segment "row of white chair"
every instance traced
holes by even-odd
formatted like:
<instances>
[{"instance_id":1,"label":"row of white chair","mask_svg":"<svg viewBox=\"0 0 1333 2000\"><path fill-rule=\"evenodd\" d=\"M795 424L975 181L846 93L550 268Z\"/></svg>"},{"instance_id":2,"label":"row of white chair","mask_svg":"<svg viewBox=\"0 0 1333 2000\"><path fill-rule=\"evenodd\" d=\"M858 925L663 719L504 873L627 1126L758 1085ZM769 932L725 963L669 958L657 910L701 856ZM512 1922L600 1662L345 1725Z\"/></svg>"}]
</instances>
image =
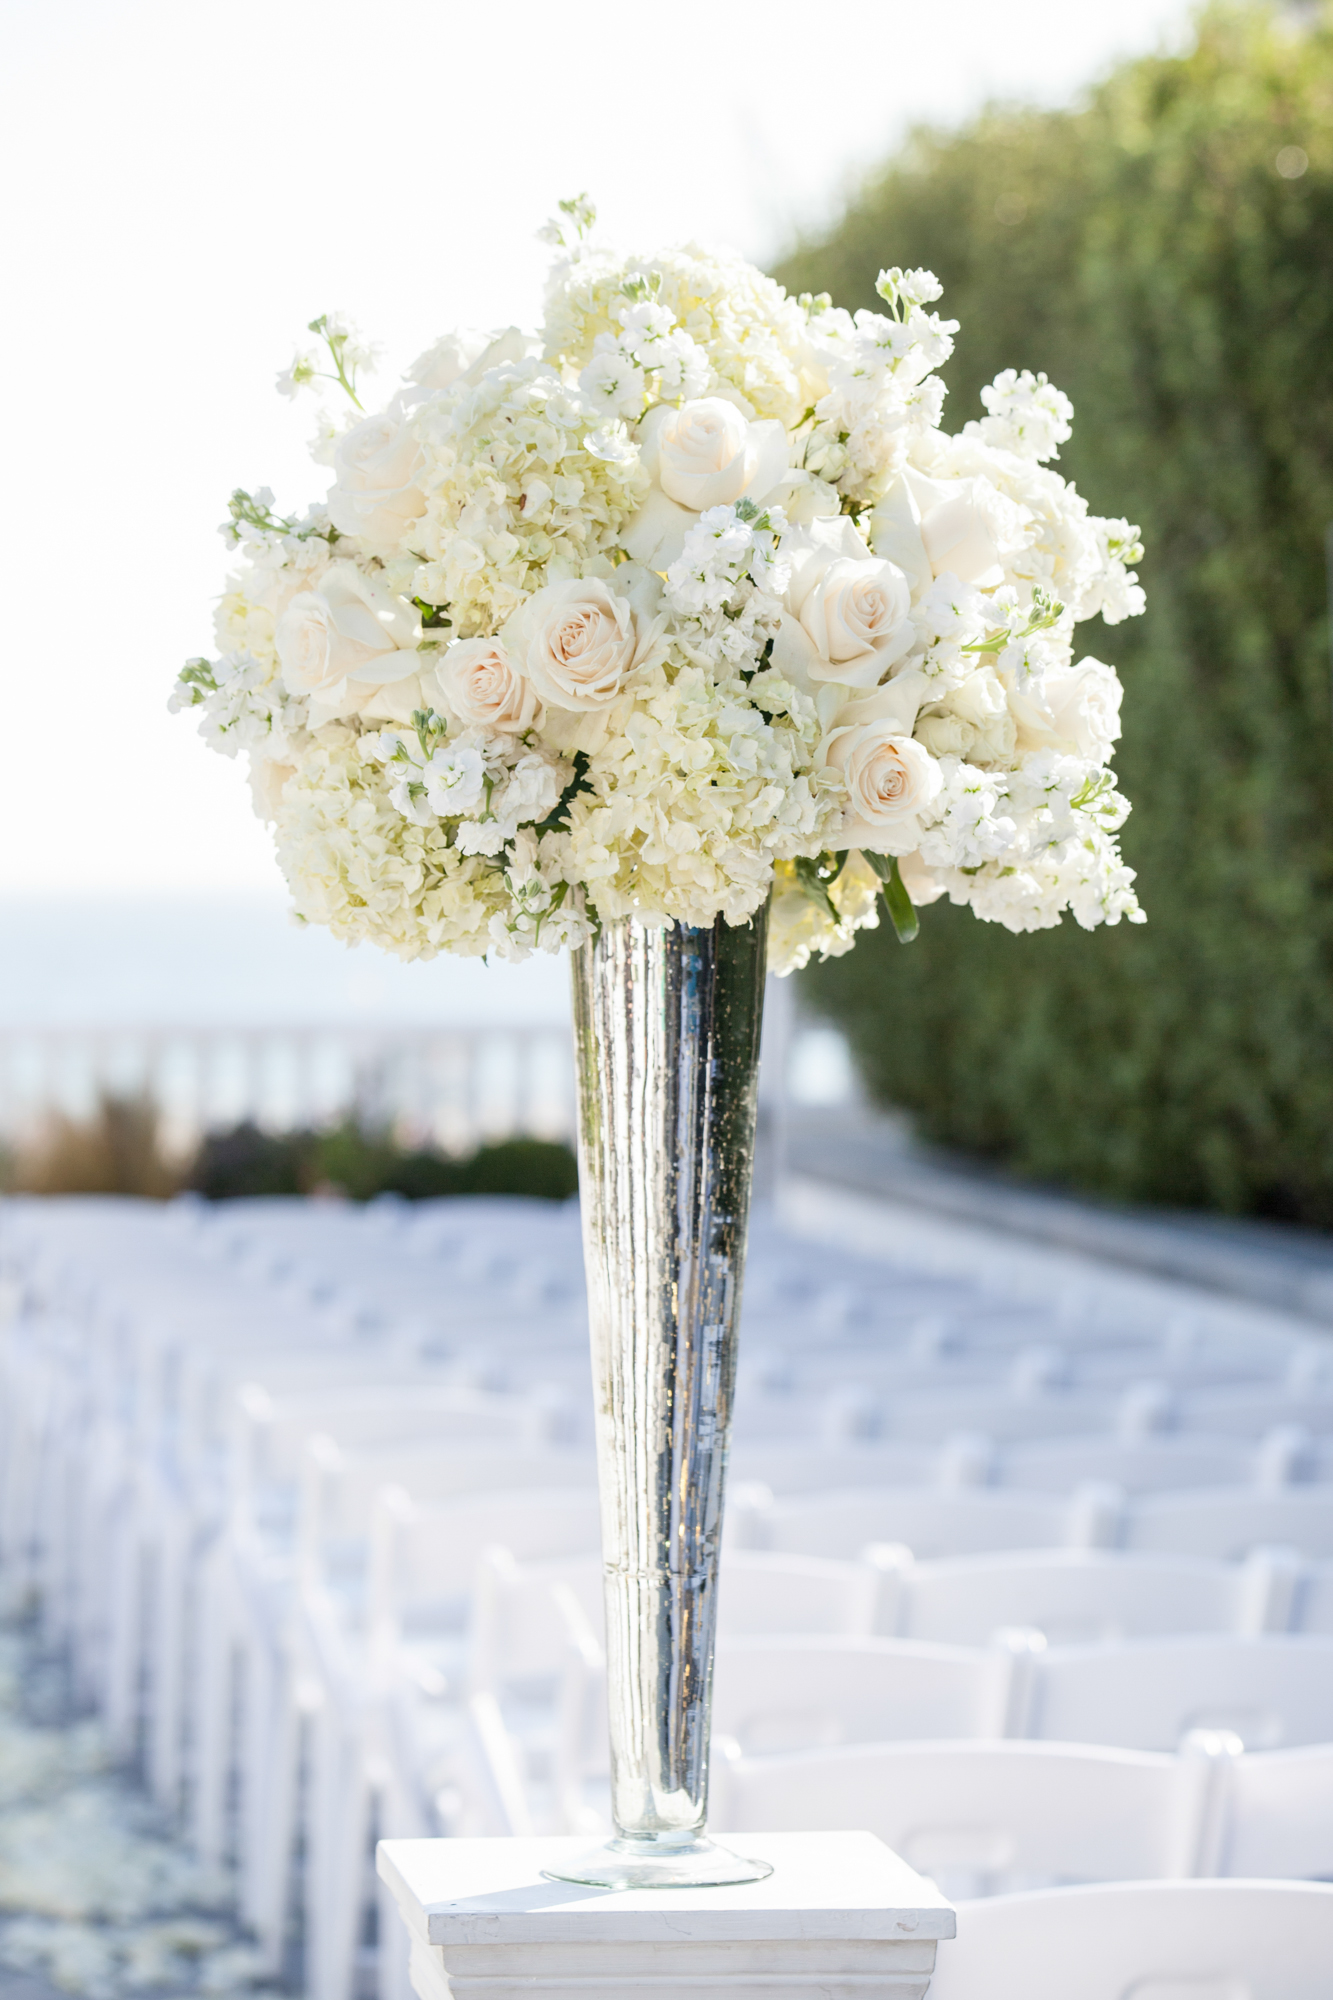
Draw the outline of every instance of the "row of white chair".
<instances>
[{"instance_id":1,"label":"row of white chair","mask_svg":"<svg viewBox=\"0 0 1333 2000\"><path fill-rule=\"evenodd\" d=\"M903 1639L723 1637L717 1647L713 1718L715 1739L731 1739L746 1758L917 1740L1020 1738L1172 1753L1192 1731L1226 1732L1250 1751L1333 1743L1333 1642L1325 1638L1188 1636L1048 1647L1039 1632L1005 1631L984 1648ZM605 1660L572 1595L561 1608L569 1632L562 1667L545 1705L536 1710L524 1682L473 1695L470 1708L477 1752L489 1775L481 1831L581 1830L606 1822ZM440 1736L428 1675L401 1682L396 1727L413 1748L406 1764L437 1784L447 1782L452 1739ZM1320 1812L1333 1813L1333 1789L1323 1766Z\"/></svg>"},{"instance_id":2,"label":"row of white chair","mask_svg":"<svg viewBox=\"0 0 1333 2000\"><path fill-rule=\"evenodd\" d=\"M870 1543L901 1543L923 1558L1042 1548L1100 1548L1233 1560L1262 1545L1289 1545L1311 1559L1333 1559L1333 1483L1284 1487L1221 1485L1127 1494L1123 1487L1095 1478L1061 1493L982 1486L953 1490L903 1485L811 1492L777 1499L768 1487L743 1485L729 1496L728 1533L733 1546L829 1557L853 1557Z\"/></svg>"},{"instance_id":3,"label":"row of white chair","mask_svg":"<svg viewBox=\"0 0 1333 2000\"><path fill-rule=\"evenodd\" d=\"M53 1225L49 1205L11 1204L11 1234L21 1237L29 1254L91 1239L104 1271L122 1269L131 1261L127 1223L157 1225L147 1231L176 1250L182 1266L189 1253L322 1293L365 1291L382 1303L386 1287L403 1282L410 1302L445 1318L466 1309L469 1293L493 1317L509 1285L519 1288L518 1305L551 1304L553 1290L582 1289L577 1217L547 1204L505 1202L378 1206L359 1211L278 1201L229 1204L221 1210L177 1204L162 1217L133 1204L115 1204L114 1228L107 1224L108 1205L63 1204ZM1159 1373L1171 1375L1176 1360L1193 1363L1196 1384L1232 1369L1264 1377L1323 1368L1316 1345L1258 1313L1252 1330L1208 1309L1168 1304L1142 1308L1130 1324L1122 1307L1106 1322L1095 1278L1045 1309L1011 1303L968 1282L897 1272L886 1285L883 1266L845 1252L792 1255L789 1237L755 1218L747 1299L755 1331L747 1340L751 1372L771 1378L798 1358L773 1353L759 1329L778 1311L791 1321L801 1367L822 1365L809 1349L812 1332L820 1348L837 1329L819 1317L837 1299L848 1326L874 1332L874 1349L911 1363L896 1347L893 1330L906 1327L924 1355L993 1327L1002 1348L1027 1352L1021 1367L1045 1373L1054 1348L1076 1364L1083 1340L1101 1356L1137 1348L1160 1357ZM447 1300L429 1283L445 1259L451 1280ZM863 1360L873 1366L876 1354L862 1345Z\"/></svg>"},{"instance_id":4,"label":"row of white chair","mask_svg":"<svg viewBox=\"0 0 1333 2000\"><path fill-rule=\"evenodd\" d=\"M721 1626L768 1633L906 1637L982 1645L1000 1628L1022 1626L1061 1644L1144 1636L1213 1632L1249 1636L1286 1632L1333 1636L1333 1564L1308 1564L1289 1549L1257 1549L1242 1563L1100 1551L1033 1550L919 1562L901 1545L871 1544L858 1562L736 1551L725 1558L718 1592ZM473 1580L462 1572L461 1550L492 1521L541 1534L519 1494L428 1509L390 1492L381 1505L399 1531L393 1536L381 1526L370 1588L371 1612L398 1626L402 1621L403 1545L415 1557L412 1600L419 1606L463 1605ZM572 1591L600 1642L603 1610L601 1561L593 1552L569 1560L548 1559L521 1566L509 1576L502 1608L493 1562L485 1558L478 1574L477 1618L499 1615L525 1635L515 1652L529 1647L522 1607L559 1589ZM580 1500L570 1493L540 1497L576 1524Z\"/></svg>"},{"instance_id":5,"label":"row of white chair","mask_svg":"<svg viewBox=\"0 0 1333 2000\"><path fill-rule=\"evenodd\" d=\"M28 1326L0 1358L25 1413L17 1428L0 1407L6 1485L0 1531L6 1561L21 1518L34 1577L88 1662L88 1681L126 1743L141 1741L161 1797L187 1803L202 1845L241 1861L249 1912L277 1939L298 1821L297 1774L308 1763L311 1795L305 1814L317 2000L344 2000L355 1947L328 1914L357 1908L368 1802L377 1796L398 1831L427 1830L439 1794L457 1793L456 1815L484 1809L495 1766L484 1754L486 1699L477 1664L484 1618L467 1625L470 1568L485 1539L548 1558L593 1547L582 1296L574 1217L502 1204L354 1213L289 1204L242 1204L227 1212L30 1214L16 1264ZM859 1561L865 1542L907 1541L920 1557L994 1533L1012 1547L1023 1509L1059 1543L1135 1545L1162 1487L1249 1482L1265 1505L1308 1496L1298 1484L1321 1471L1319 1370L1301 1338L1213 1329L1207 1315L1108 1325L1090 1294L1036 1312L957 1281L883 1282L883 1270L756 1236L748 1319L775 1352L799 1342L804 1372L763 1363L741 1393L729 1537L780 1552L748 1562L731 1562L722 1600L732 1645L760 1645L778 1573L805 1578L785 1599L853 1640L848 1607L910 1574L903 1560ZM1251 1533L1245 1492L1205 1496L1204 1540L1230 1505L1224 1555L1270 1540L1318 1540L1324 1497L1312 1488L1296 1534ZM1220 1438L1172 1428L1205 1401L1249 1383L1250 1421ZM981 1679L1012 1708L1036 1652L1030 1639L998 1670L984 1650ZM913 1382L910 1442L884 1438L884 1390L903 1366ZM826 1531L857 1536L839 1565L780 1558L789 1541ZM816 1520L819 1486L937 1480L946 1491L843 1494ZM1262 1439L1254 1392L1309 1422ZM928 1669L962 1686L956 1648L935 1646ZM583 1620L584 1708L595 1685L596 1637ZM489 1719L508 1735L516 1717L516 1674ZM954 1407L937 1446L924 1445L942 1397ZM998 1412L990 1437L958 1431L983 1412ZM580 1684L563 1659L556 1677L568 1706ZM1093 1410L1101 1437L1062 1437ZM846 1509L879 1509L867 1534ZM1294 1572L1269 1560L1269 1593ZM550 1699L533 1708L534 1727L550 1725ZM396 1481L416 1495L379 1498Z\"/></svg>"}]
</instances>

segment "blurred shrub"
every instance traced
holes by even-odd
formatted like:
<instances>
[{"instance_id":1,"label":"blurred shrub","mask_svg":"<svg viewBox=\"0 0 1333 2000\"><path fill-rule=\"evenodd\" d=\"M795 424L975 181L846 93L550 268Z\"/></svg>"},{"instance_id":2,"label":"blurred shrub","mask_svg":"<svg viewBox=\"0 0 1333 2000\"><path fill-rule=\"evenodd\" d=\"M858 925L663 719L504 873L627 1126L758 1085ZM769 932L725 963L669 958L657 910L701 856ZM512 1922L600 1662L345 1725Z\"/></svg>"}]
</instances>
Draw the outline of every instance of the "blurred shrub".
<instances>
[{"instance_id":1,"label":"blurred shrub","mask_svg":"<svg viewBox=\"0 0 1333 2000\"><path fill-rule=\"evenodd\" d=\"M313 1136L307 1133L274 1135L247 1121L228 1131L205 1135L186 1177L188 1187L213 1199L303 1194Z\"/></svg>"},{"instance_id":2,"label":"blurred shrub","mask_svg":"<svg viewBox=\"0 0 1333 2000\"><path fill-rule=\"evenodd\" d=\"M6 1162L5 1186L14 1191L43 1194L110 1194L164 1199L178 1190L179 1176L161 1152L157 1109L147 1096L122 1097L103 1095L94 1114L84 1121L52 1113L35 1141L18 1147Z\"/></svg>"},{"instance_id":3,"label":"blurred shrub","mask_svg":"<svg viewBox=\"0 0 1333 2000\"><path fill-rule=\"evenodd\" d=\"M188 1185L211 1200L334 1191L360 1201L391 1192L412 1200L471 1194L523 1195L562 1201L577 1193L577 1165L568 1145L529 1138L515 1138L482 1146L469 1156L454 1159L431 1150L408 1150L349 1121L331 1131L269 1135L250 1123L205 1138L188 1176Z\"/></svg>"},{"instance_id":4,"label":"blurred shrub","mask_svg":"<svg viewBox=\"0 0 1333 2000\"><path fill-rule=\"evenodd\" d=\"M1203 14L1192 54L1127 64L1075 112L991 111L954 135L923 132L857 197L828 239L803 246L777 273L787 285L873 308L875 275L884 264L933 267L963 331L947 371L953 428L980 412L978 390L1005 366L1041 368L1073 397L1077 423L1059 464L1098 511L1143 524L1148 616L1110 631L1082 625L1083 648L1116 662L1128 689L1118 773L1135 807L1122 841L1150 922L1084 936L1074 926L1020 939L944 905L925 911L919 942L901 949L885 928L806 980L806 997L846 1023L871 1088L916 1113L922 1133L1039 1175L1126 1197L1333 1223L1333 731L1324 536L1333 515L1333 21L1298 30L1265 9L1218 8Z\"/></svg>"}]
</instances>

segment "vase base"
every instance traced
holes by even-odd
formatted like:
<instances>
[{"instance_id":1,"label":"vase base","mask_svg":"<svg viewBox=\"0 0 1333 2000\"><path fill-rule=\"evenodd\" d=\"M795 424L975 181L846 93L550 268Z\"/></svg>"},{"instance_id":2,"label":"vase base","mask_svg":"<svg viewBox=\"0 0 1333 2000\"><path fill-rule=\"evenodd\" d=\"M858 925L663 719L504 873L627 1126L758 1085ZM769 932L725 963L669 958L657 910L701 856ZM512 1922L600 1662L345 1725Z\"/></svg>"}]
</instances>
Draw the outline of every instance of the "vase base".
<instances>
[{"instance_id":1,"label":"vase base","mask_svg":"<svg viewBox=\"0 0 1333 2000\"><path fill-rule=\"evenodd\" d=\"M550 1879L615 1890L645 1890L738 1885L761 1881L774 1872L768 1862L742 1857L704 1837L675 1841L659 1838L635 1838L619 1836L571 1858L568 1865L541 1871Z\"/></svg>"}]
</instances>

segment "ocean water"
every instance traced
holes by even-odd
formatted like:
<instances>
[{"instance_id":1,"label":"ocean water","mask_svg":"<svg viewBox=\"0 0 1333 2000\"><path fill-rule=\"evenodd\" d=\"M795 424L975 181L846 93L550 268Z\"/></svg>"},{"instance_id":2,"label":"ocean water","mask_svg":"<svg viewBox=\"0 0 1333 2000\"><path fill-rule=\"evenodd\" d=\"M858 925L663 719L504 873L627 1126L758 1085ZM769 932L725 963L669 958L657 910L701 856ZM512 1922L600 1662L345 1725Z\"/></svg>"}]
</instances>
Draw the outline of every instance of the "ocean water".
<instances>
[{"instance_id":1,"label":"ocean water","mask_svg":"<svg viewBox=\"0 0 1333 2000\"><path fill-rule=\"evenodd\" d=\"M102 1091L153 1094L174 1144L187 1150L200 1133L253 1117L275 1128L330 1121L350 1108L453 1147L518 1129L558 1136L573 1130L573 1083L568 968L564 957L537 956L519 967L450 958L406 965L369 946L347 949L322 930L297 926L276 898L208 896L0 898L0 1137L24 1133L52 1109L86 1117ZM793 1020L791 986L774 981L766 1008L764 1087L802 1103L838 1103L856 1092L844 1040L829 1026Z\"/></svg>"},{"instance_id":2,"label":"ocean water","mask_svg":"<svg viewBox=\"0 0 1333 2000\"><path fill-rule=\"evenodd\" d=\"M428 1027L560 1025L569 1019L568 967L563 956L539 956L521 967L444 957L407 965L370 946L347 948L322 930L297 925L276 897L203 895L0 898L0 1028L67 1025L87 1027L407 1026Z\"/></svg>"}]
</instances>

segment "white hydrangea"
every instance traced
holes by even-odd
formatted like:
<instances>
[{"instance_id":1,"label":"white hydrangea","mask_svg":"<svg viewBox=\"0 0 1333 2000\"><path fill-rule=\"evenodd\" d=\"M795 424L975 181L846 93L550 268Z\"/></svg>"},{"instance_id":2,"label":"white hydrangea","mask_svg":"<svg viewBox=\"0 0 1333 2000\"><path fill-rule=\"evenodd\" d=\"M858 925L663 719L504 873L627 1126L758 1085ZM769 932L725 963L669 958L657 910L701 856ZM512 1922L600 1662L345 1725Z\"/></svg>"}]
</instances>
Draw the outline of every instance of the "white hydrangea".
<instances>
[{"instance_id":1,"label":"white hydrangea","mask_svg":"<svg viewBox=\"0 0 1333 2000\"><path fill-rule=\"evenodd\" d=\"M549 359L579 373L591 361L599 334L617 335L625 325L626 308L651 300L704 357L709 371L705 382L693 377L689 393L702 396L723 383L739 394L751 413L795 427L811 400L810 356L806 312L773 281L733 253L695 245L642 257L594 253L563 267L547 297L545 352Z\"/></svg>"},{"instance_id":2,"label":"white hydrangea","mask_svg":"<svg viewBox=\"0 0 1333 2000\"><path fill-rule=\"evenodd\" d=\"M628 257L597 245L591 203L562 202L543 329L447 334L427 348L386 410L322 418L315 458L335 468L329 499L300 517L280 515L270 492L234 493L223 535L238 558L215 618L217 656L183 668L170 706L193 709L212 748L249 752L255 809L270 820L299 915L410 958L445 950L513 959L581 944L598 922L745 922L772 896L770 962L780 971L847 950L886 898L897 923L943 894L1014 930L1141 918L1115 841L1128 808L1109 769L1122 691L1112 668L1074 653L1079 620L1118 621L1143 609L1137 528L1098 516L1048 463L1068 435L1073 409L1044 376L1007 370L983 394L984 417L945 434L940 369L957 333L931 272L887 268L878 281L884 312L844 313L825 298L794 298L732 253L698 246ZM320 381L350 391L374 352L343 319L324 315L280 384L288 394Z\"/></svg>"},{"instance_id":3,"label":"white hydrangea","mask_svg":"<svg viewBox=\"0 0 1333 2000\"><path fill-rule=\"evenodd\" d=\"M424 559L414 578L414 595L449 608L455 636L491 633L531 594L555 577L609 574L621 531L647 486L635 453L614 449L622 441L615 419L548 365L527 359L493 368L475 386L465 382L431 399L415 422L426 460L419 478L428 504L411 537L412 550Z\"/></svg>"},{"instance_id":4,"label":"white hydrangea","mask_svg":"<svg viewBox=\"0 0 1333 2000\"><path fill-rule=\"evenodd\" d=\"M773 897L769 919L769 968L781 977L803 968L814 956L824 959L845 955L853 946L858 931L879 926L879 877L859 853L851 852L841 870L826 885L833 911L803 885L793 862L780 862L775 866Z\"/></svg>"},{"instance_id":5,"label":"white hydrangea","mask_svg":"<svg viewBox=\"0 0 1333 2000\"><path fill-rule=\"evenodd\" d=\"M321 923L346 943L372 941L404 959L430 958L445 950L467 956L482 956L489 950L489 920L506 902L503 883L487 863L458 853L439 822L422 825L404 816L392 803L387 769L350 728L334 723L315 733L285 789L276 831L277 852L300 921Z\"/></svg>"}]
</instances>

